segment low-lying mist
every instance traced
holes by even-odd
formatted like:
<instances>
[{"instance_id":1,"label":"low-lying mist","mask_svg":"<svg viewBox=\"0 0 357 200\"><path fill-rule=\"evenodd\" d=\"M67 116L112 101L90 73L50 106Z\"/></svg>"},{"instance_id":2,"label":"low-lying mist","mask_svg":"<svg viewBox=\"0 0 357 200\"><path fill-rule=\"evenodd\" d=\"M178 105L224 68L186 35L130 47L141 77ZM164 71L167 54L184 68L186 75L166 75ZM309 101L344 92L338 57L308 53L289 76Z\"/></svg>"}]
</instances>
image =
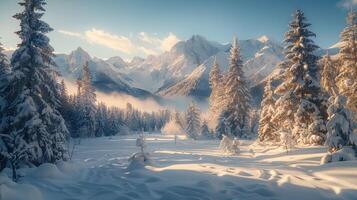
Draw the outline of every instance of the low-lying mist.
<instances>
[{"instance_id":1,"label":"low-lying mist","mask_svg":"<svg viewBox=\"0 0 357 200\"><path fill-rule=\"evenodd\" d=\"M202 112L206 112L208 105L206 100L196 100L192 98L188 97L163 97L158 101L153 98L140 99L126 94L117 92L107 93L96 91L97 98L97 102L101 102L105 104L110 107L126 108L127 103L131 103L133 107L142 111L150 112L155 111L167 109L175 111L182 111L186 110L187 106L193 101L198 105ZM77 93L77 86L75 82L71 80L64 79L66 85L68 90L68 93L72 95Z\"/></svg>"}]
</instances>

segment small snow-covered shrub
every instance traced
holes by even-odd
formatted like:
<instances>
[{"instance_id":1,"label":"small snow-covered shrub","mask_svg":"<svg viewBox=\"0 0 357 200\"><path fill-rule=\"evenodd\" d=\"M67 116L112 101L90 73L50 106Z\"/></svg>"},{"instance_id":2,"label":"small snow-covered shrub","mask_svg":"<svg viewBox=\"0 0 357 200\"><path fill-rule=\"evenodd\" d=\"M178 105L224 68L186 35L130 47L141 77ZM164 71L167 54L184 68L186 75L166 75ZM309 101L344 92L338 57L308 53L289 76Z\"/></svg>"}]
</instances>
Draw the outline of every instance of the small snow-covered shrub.
<instances>
[{"instance_id":1,"label":"small snow-covered shrub","mask_svg":"<svg viewBox=\"0 0 357 200\"><path fill-rule=\"evenodd\" d=\"M293 138L291 133L286 131L281 131L280 134L280 139L281 145L285 148L287 153L288 153L289 149L291 149L295 146L295 142Z\"/></svg>"},{"instance_id":2,"label":"small snow-covered shrub","mask_svg":"<svg viewBox=\"0 0 357 200\"><path fill-rule=\"evenodd\" d=\"M239 140L236 138L232 139L225 135L223 135L222 140L221 140L219 148L220 148L222 152L229 154L239 154L240 149L239 148Z\"/></svg>"},{"instance_id":3,"label":"small snow-covered shrub","mask_svg":"<svg viewBox=\"0 0 357 200\"><path fill-rule=\"evenodd\" d=\"M334 162L343 161L356 160L355 151L350 147L344 147L339 150L331 153L332 152L329 152L321 158L321 164L324 164Z\"/></svg>"},{"instance_id":4,"label":"small snow-covered shrub","mask_svg":"<svg viewBox=\"0 0 357 200\"><path fill-rule=\"evenodd\" d=\"M136 142L136 146L140 148L140 152L134 153L134 154L130 156L129 161L130 165L129 163L128 169L132 169L131 170L143 168L144 166L151 165L153 164L150 158L150 154L147 152L146 151L147 146L145 138L143 134L142 134L137 138Z\"/></svg>"}]
</instances>

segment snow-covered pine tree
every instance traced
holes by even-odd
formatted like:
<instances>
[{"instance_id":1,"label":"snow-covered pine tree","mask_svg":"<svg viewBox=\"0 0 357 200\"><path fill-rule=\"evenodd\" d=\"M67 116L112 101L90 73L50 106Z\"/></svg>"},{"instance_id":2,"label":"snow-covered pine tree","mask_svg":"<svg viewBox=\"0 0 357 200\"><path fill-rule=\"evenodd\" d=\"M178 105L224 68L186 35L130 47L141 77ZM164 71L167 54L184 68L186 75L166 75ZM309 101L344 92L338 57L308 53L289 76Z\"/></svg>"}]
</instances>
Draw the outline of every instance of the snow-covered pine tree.
<instances>
[{"instance_id":1,"label":"snow-covered pine tree","mask_svg":"<svg viewBox=\"0 0 357 200\"><path fill-rule=\"evenodd\" d=\"M108 123L108 111L107 106L103 103L99 103L96 112L96 117L95 115L96 122L96 126L95 135L96 137L100 137L106 135L110 135L106 132L109 130L107 130L109 126Z\"/></svg>"},{"instance_id":2,"label":"snow-covered pine tree","mask_svg":"<svg viewBox=\"0 0 357 200\"><path fill-rule=\"evenodd\" d=\"M318 78L318 68L317 63L318 57L314 55L314 51L319 48L314 43L311 37L315 37L315 34L308 29L310 24L306 22L306 18L301 10L297 10L293 15L293 19L289 25L290 29L285 35L285 42L286 44L285 51L288 67L282 84L278 86L275 92L281 96L276 103L276 112L274 119L280 121L280 130L292 132L294 138L297 142L307 144L323 144L325 140L325 136L326 106L326 99L320 88L320 82ZM293 123L286 121L293 119Z\"/></svg>"},{"instance_id":3,"label":"snow-covered pine tree","mask_svg":"<svg viewBox=\"0 0 357 200\"><path fill-rule=\"evenodd\" d=\"M335 80L337 75L337 69L334 64L332 60L331 61L331 56L327 53L328 54L324 56L321 62L321 69L322 67L321 76L321 80L320 80L322 88L326 91L331 95L336 95L337 93L337 88Z\"/></svg>"},{"instance_id":4,"label":"snow-covered pine tree","mask_svg":"<svg viewBox=\"0 0 357 200\"><path fill-rule=\"evenodd\" d=\"M249 129L248 124L248 119L250 107L250 95L244 74L243 69L243 63L241 58L239 46L236 38L234 38L232 46L230 52L230 64L228 72L226 76L225 84L224 91L225 89L224 100L224 105L225 105L223 109L225 113L226 119L226 123L229 127L231 132L234 136L243 137L248 136Z\"/></svg>"},{"instance_id":5,"label":"snow-covered pine tree","mask_svg":"<svg viewBox=\"0 0 357 200\"><path fill-rule=\"evenodd\" d=\"M21 147L25 146L28 148L20 151L23 153L18 165L38 165L48 162L53 162L67 158L66 145L66 136L69 134L64 121L58 110L59 106L59 100L58 83L55 76L56 74L53 70L54 63L53 58L53 49L49 44L49 39L44 35L52 30L47 23L41 20L44 10L45 0L23 0L18 4L24 7L23 11L15 15L14 18L20 20L20 31L16 32L19 36L21 41L13 55L11 61L12 71L9 79L9 83L4 90L5 95L5 99L8 103L3 113L2 119L7 122L2 124L0 132L4 134L13 135L8 138L20 138L27 144L11 146L11 139L3 139L9 154L13 154L19 151L16 146Z\"/></svg>"},{"instance_id":6,"label":"snow-covered pine tree","mask_svg":"<svg viewBox=\"0 0 357 200\"><path fill-rule=\"evenodd\" d=\"M227 136L232 137L231 133L226 121L227 117L225 112L221 112L221 113L218 119L218 123L215 129L215 137L219 139L222 139L224 135Z\"/></svg>"},{"instance_id":7,"label":"snow-covered pine tree","mask_svg":"<svg viewBox=\"0 0 357 200\"><path fill-rule=\"evenodd\" d=\"M261 107L259 125L259 131L258 129L259 136L259 140L262 141L278 141L279 139L279 135L276 135L276 127L274 123L272 123L272 117L274 113L274 107L275 103L274 94L272 86L272 81L270 78L266 83L264 90L264 92L263 99L261 103Z\"/></svg>"},{"instance_id":8,"label":"snow-covered pine tree","mask_svg":"<svg viewBox=\"0 0 357 200\"><path fill-rule=\"evenodd\" d=\"M353 133L354 124L351 113L348 109L345 108L346 102L346 98L338 95L339 96L332 96L330 99L330 105L328 109L328 113L329 117L326 125L327 129L327 138L325 143L329 148L329 152L334 152L340 149L344 146L351 145L353 144L352 138L351 137Z\"/></svg>"},{"instance_id":9,"label":"snow-covered pine tree","mask_svg":"<svg viewBox=\"0 0 357 200\"><path fill-rule=\"evenodd\" d=\"M68 130L71 131L72 129L71 123L72 117L71 107L68 93L66 85L63 79L62 80L59 86L60 102L60 106L59 110L61 114L64 119Z\"/></svg>"},{"instance_id":10,"label":"snow-covered pine tree","mask_svg":"<svg viewBox=\"0 0 357 200\"><path fill-rule=\"evenodd\" d=\"M4 49L1 43L0 44L0 122L2 118L2 108L4 108L6 107L6 103L4 98L4 90L8 84L9 75L10 71L10 66L7 57L4 53Z\"/></svg>"},{"instance_id":11,"label":"snow-covered pine tree","mask_svg":"<svg viewBox=\"0 0 357 200\"><path fill-rule=\"evenodd\" d=\"M214 127L216 126L219 115L223 106L222 100L224 91L223 88L223 80L222 76L216 57L215 58L211 70L209 74L209 82L211 89L211 93L209 99L209 112L211 125Z\"/></svg>"},{"instance_id":12,"label":"snow-covered pine tree","mask_svg":"<svg viewBox=\"0 0 357 200\"><path fill-rule=\"evenodd\" d=\"M212 139L213 137L210 131L206 120L204 120L200 129L200 134L201 138L206 139Z\"/></svg>"},{"instance_id":13,"label":"snow-covered pine tree","mask_svg":"<svg viewBox=\"0 0 357 200\"><path fill-rule=\"evenodd\" d=\"M347 24L346 28L342 31L341 36L340 42L342 45L339 52L340 56L340 61L341 65L339 68L339 73L336 78L337 84L339 91L339 93L347 98L347 106L354 114L355 119L357 119L357 15L356 11L352 10L348 13Z\"/></svg>"},{"instance_id":14,"label":"snow-covered pine tree","mask_svg":"<svg viewBox=\"0 0 357 200\"><path fill-rule=\"evenodd\" d=\"M186 125L186 129L185 129L189 137L196 140L197 139L200 132L201 121L200 120L200 112L195 103L193 102L192 102L187 109L185 116Z\"/></svg>"},{"instance_id":15,"label":"snow-covered pine tree","mask_svg":"<svg viewBox=\"0 0 357 200\"><path fill-rule=\"evenodd\" d=\"M81 110L79 112L81 113L80 120L79 128L81 133L80 134L83 138L83 136L88 137L94 137L95 135L95 124L96 102L96 96L94 87L92 85L91 80L91 76L89 68L89 64L87 61L83 67L83 71L81 83L79 89L80 94L79 95L80 106L79 106Z\"/></svg>"},{"instance_id":16,"label":"snow-covered pine tree","mask_svg":"<svg viewBox=\"0 0 357 200\"><path fill-rule=\"evenodd\" d=\"M9 63L5 54L3 53L4 49L1 43L0 44L0 124L4 122L2 122L3 116L3 110L6 106L7 103L4 97L4 90L8 84L8 81L10 69ZM3 143L2 138L0 135L0 171L4 168L6 167L6 160L8 159L7 154L7 149L4 142Z\"/></svg>"}]
</instances>

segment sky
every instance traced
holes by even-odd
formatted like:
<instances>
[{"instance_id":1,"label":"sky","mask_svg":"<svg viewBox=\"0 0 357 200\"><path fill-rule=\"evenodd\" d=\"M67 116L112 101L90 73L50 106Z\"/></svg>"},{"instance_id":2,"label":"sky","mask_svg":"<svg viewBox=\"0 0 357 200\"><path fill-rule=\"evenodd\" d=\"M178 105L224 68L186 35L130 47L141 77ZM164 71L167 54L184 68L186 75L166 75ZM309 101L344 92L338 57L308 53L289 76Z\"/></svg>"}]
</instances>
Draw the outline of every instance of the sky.
<instances>
[{"instance_id":1,"label":"sky","mask_svg":"<svg viewBox=\"0 0 357 200\"><path fill-rule=\"evenodd\" d=\"M189 39L192 35L197 34L204 36L209 40L225 43L230 42L232 37L236 36L240 39L252 39L265 35L277 41L282 41L284 33L287 31L292 12L297 9L302 9L311 24L311 30L317 34L315 41L321 48L327 48L338 42L340 33L345 25L345 18L351 4L357 7L357 0L189 0L60 0L47 0L46 11L43 19L55 30L48 34L56 53L68 53L80 46L93 56L103 58L118 56L128 60L135 56L145 57L149 55L156 55L168 50L179 41ZM14 32L19 29L19 22L11 17L21 9L16 0L0 0L0 41L8 49L14 49L19 40Z\"/></svg>"}]
</instances>

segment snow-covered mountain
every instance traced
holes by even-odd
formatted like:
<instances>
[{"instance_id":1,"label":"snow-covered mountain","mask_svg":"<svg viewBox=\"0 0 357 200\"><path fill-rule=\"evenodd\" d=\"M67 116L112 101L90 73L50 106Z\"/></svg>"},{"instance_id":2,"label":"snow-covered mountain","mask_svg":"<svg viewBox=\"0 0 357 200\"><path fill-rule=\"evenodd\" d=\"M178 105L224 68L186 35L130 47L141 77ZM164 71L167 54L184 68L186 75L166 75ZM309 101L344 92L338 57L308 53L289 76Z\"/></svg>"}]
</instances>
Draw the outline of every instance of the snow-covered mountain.
<instances>
[{"instance_id":1,"label":"snow-covered mountain","mask_svg":"<svg viewBox=\"0 0 357 200\"><path fill-rule=\"evenodd\" d=\"M271 73L278 62L279 63L283 58L283 49L280 44L271 40L267 36L263 36L257 39L245 40L239 41L243 59L244 61L244 70L249 81L253 85L254 85ZM227 71L230 45L223 45L215 43L215 46L217 50L216 53L212 53L207 59L190 73L184 76L179 80L160 88L157 92L159 95L166 96L190 96L201 97L203 98L209 96L210 92L210 88L208 83L209 73L215 57L217 58L218 63L223 71ZM212 43L206 40L202 40L199 42L208 43Z\"/></svg>"},{"instance_id":2,"label":"snow-covered mountain","mask_svg":"<svg viewBox=\"0 0 357 200\"><path fill-rule=\"evenodd\" d=\"M191 73L200 65L213 55L219 52L227 49L227 45L222 45L216 42L207 41L203 36L195 35L185 41L181 41L174 45L171 50L156 56L148 56L145 60L136 58L134 58L122 72L127 74L133 81L132 83L137 87L143 88L152 92L157 91L161 87L165 86L178 81L189 75Z\"/></svg>"},{"instance_id":3,"label":"snow-covered mountain","mask_svg":"<svg viewBox=\"0 0 357 200\"><path fill-rule=\"evenodd\" d=\"M125 74L121 73L120 69L128 65L124 60L119 57L114 57L107 60L97 59L99 58L93 58L85 51L81 48L78 48L70 53L69 55L63 54L59 54L55 57L55 61L57 65L59 72L66 78L71 80L75 80L81 76L82 70L82 66L87 62L89 63L89 67L92 73L93 85L99 90L103 92L118 92L127 94L136 97L143 98L148 97L153 95L148 91L131 86L130 82L133 81Z\"/></svg>"}]
</instances>

